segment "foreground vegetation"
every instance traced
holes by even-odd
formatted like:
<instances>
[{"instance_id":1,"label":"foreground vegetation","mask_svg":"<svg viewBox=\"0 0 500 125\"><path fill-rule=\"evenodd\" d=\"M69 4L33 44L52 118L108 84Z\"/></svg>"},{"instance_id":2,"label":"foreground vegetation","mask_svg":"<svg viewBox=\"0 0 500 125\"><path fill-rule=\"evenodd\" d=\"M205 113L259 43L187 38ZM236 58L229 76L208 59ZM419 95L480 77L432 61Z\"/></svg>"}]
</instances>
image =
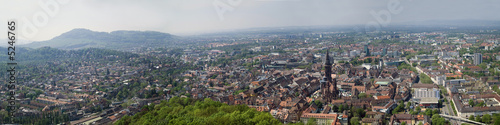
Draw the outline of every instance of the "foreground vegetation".
<instances>
[{"instance_id":1,"label":"foreground vegetation","mask_svg":"<svg viewBox=\"0 0 500 125\"><path fill-rule=\"evenodd\" d=\"M260 112L245 105L229 105L214 101L210 99L198 100L194 100L190 98L184 98L174 97L167 102L167 100L157 105L143 106L142 111L133 116L125 116L115 123L118 125L141 124L180 124L199 125L203 124L232 125L236 124L241 125L274 125L281 124L281 122L274 118L267 112Z\"/></svg>"}]
</instances>

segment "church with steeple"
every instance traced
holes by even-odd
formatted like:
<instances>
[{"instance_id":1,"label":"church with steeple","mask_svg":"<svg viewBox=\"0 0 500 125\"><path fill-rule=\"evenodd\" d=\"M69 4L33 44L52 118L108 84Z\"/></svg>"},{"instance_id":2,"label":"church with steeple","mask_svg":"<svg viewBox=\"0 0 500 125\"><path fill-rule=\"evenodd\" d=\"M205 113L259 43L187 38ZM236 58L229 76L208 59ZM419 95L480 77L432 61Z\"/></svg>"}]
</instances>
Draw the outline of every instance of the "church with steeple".
<instances>
[{"instance_id":1,"label":"church with steeple","mask_svg":"<svg viewBox=\"0 0 500 125\"><path fill-rule=\"evenodd\" d=\"M332 78L332 65L330 60L328 48L327 50L326 57L324 65L325 71L325 73L322 80L320 81L320 85L321 97L323 101L330 102L333 100L341 98L340 97L339 92L337 86L337 82L336 78Z\"/></svg>"}]
</instances>

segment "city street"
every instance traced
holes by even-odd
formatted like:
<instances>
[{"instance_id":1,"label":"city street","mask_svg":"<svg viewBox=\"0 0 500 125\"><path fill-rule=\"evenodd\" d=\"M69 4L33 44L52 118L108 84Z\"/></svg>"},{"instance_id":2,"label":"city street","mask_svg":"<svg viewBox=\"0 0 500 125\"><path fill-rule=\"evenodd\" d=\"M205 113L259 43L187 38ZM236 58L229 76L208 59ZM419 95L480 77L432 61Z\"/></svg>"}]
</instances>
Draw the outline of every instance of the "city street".
<instances>
[{"instance_id":1,"label":"city street","mask_svg":"<svg viewBox=\"0 0 500 125\"><path fill-rule=\"evenodd\" d=\"M444 97L448 100L448 104L447 102L443 102L443 106L441 110L442 112L440 113L447 115L456 116L453 111L451 104L452 103L449 103L451 100L448 96ZM448 119L452 125L459 125L462 123L453 119Z\"/></svg>"}]
</instances>

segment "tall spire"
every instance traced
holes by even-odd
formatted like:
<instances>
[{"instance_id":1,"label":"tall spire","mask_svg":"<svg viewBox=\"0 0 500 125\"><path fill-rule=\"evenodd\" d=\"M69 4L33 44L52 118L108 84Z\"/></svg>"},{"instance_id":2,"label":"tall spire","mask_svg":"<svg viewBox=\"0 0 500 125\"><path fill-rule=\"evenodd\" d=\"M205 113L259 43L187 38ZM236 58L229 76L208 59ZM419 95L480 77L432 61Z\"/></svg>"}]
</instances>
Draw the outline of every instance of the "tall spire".
<instances>
[{"instance_id":1,"label":"tall spire","mask_svg":"<svg viewBox=\"0 0 500 125\"><path fill-rule=\"evenodd\" d=\"M325 61L325 65L331 65L329 54L329 48L327 48L326 57Z\"/></svg>"},{"instance_id":2,"label":"tall spire","mask_svg":"<svg viewBox=\"0 0 500 125\"><path fill-rule=\"evenodd\" d=\"M325 70L325 77L326 77L328 82L330 82L332 79L331 75L332 71L331 72L332 66L332 64L330 62L329 52L329 48L327 48L327 50L326 57L324 66Z\"/></svg>"}]
</instances>

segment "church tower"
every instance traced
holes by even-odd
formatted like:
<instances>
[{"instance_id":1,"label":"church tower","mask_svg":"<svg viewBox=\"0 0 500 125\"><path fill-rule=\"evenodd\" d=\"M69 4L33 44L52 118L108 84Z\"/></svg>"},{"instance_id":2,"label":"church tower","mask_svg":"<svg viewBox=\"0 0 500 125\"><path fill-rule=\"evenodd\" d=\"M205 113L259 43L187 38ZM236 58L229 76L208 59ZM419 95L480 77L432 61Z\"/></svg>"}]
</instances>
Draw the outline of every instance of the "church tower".
<instances>
[{"instance_id":1,"label":"church tower","mask_svg":"<svg viewBox=\"0 0 500 125\"><path fill-rule=\"evenodd\" d=\"M339 93L337 87L337 83L336 78L333 79L331 75L332 75L332 66L329 55L329 50L327 49L324 66L325 70L325 73L322 80L320 81L321 85L320 87L322 96L325 101L329 102L336 99L340 98Z\"/></svg>"},{"instance_id":2,"label":"church tower","mask_svg":"<svg viewBox=\"0 0 500 125\"><path fill-rule=\"evenodd\" d=\"M328 48L327 50L326 57L324 66L325 70L325 74L324 76L328 79L326 80L331 81L332 79L331 75L332 73L331 68L332 70L332 65L330 61L329 52Z\"/></svg>"}]
</instances>

